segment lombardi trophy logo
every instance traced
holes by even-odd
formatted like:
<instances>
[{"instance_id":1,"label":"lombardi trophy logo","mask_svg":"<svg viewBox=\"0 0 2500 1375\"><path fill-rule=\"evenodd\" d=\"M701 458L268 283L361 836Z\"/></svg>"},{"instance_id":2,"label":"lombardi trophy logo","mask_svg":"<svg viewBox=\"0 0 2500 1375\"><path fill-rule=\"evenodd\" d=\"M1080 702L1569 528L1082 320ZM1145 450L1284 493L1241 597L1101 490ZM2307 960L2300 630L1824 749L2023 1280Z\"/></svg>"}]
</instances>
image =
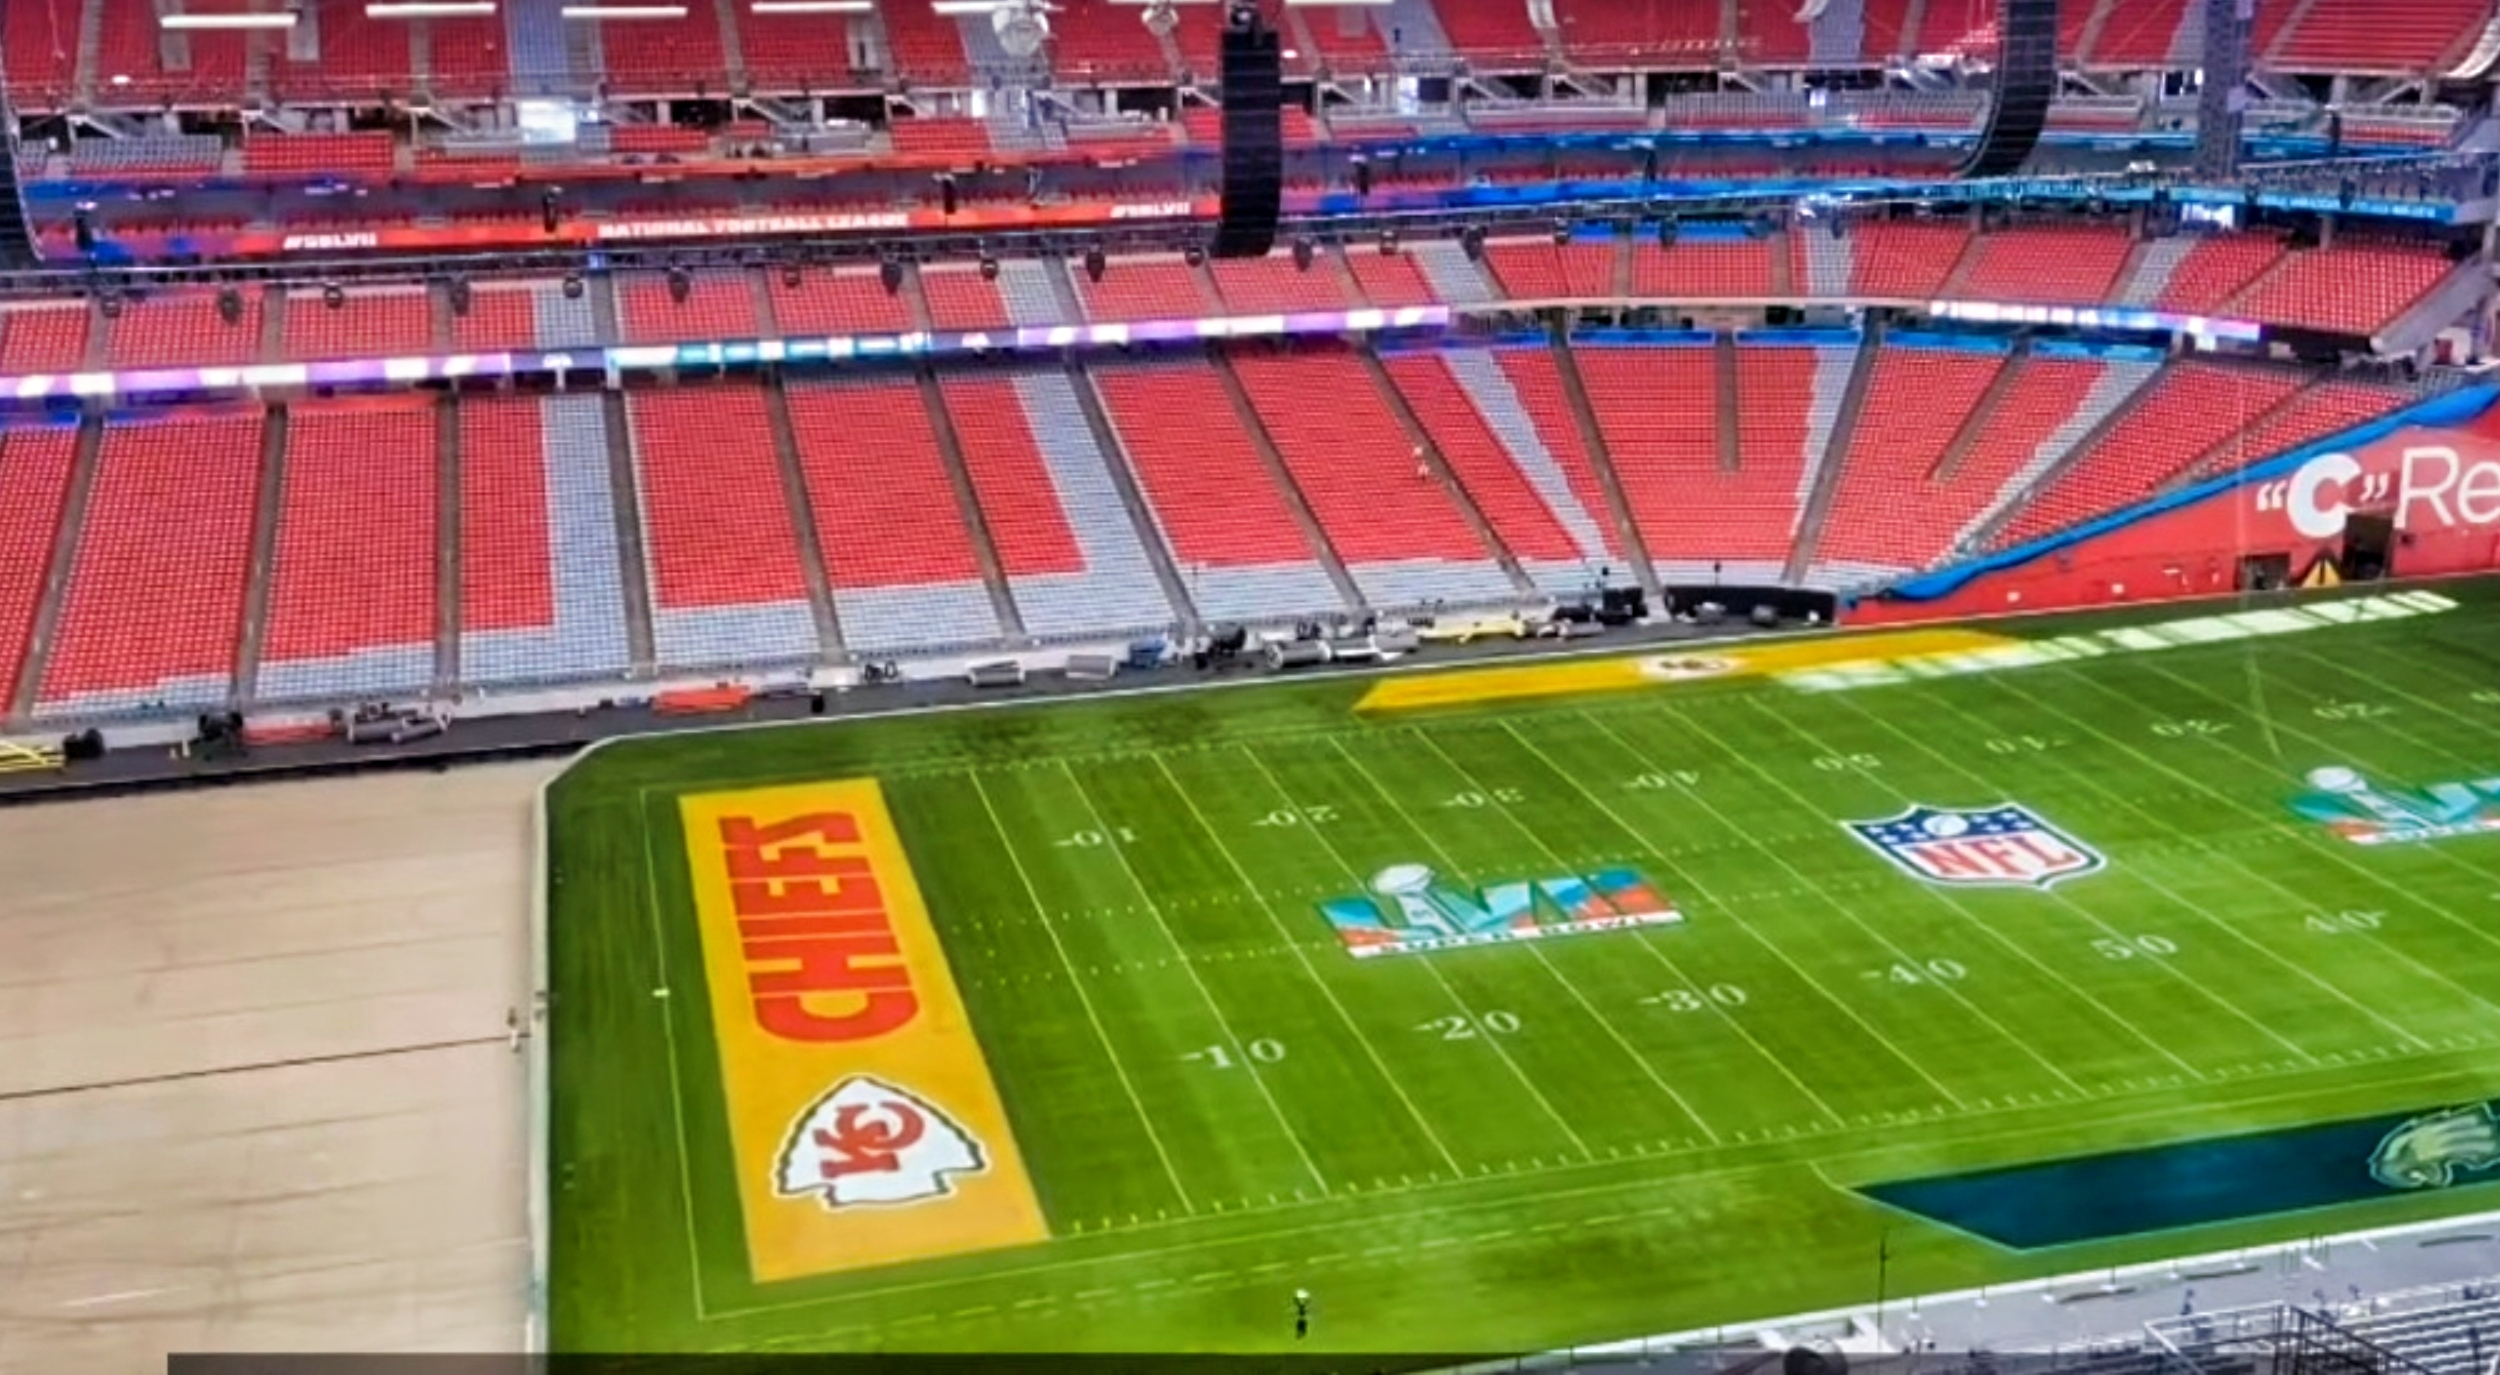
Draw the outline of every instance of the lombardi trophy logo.
<instances>
[{"instance_id":1,"label":"lombardi trophy logo","mask_svg":"<svg viewBox=\"0 0 2500 1375\"><path fill-rule=\"evenodd\" d=\"M2291 805L2298 814L2322 824L2353 843L2372 845L2444 838L2500 829L2500 809L2492 805L2500 796L2500 779L2437 783L2422 789L2381 788L2347 766L2326 766L2311 771L2305 780L2313 790L2295 797Z\"/></svg>"}]
</instances>

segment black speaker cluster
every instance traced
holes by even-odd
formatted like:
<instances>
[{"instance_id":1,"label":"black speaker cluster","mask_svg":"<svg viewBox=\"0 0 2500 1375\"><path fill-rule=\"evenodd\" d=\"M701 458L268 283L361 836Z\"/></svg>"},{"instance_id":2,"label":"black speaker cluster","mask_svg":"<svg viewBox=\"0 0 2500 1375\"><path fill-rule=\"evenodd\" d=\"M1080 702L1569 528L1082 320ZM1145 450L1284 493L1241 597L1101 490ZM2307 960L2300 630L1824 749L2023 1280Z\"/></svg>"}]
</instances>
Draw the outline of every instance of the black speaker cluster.
<instances>
[{"instance_id":1,"label":"black speaker cluster","mask_svg":"<svg viewBox=\"0 0 2500 1375\"><path fill-rule=\"evenodd\" d=\"M1235 4L1222 34L1220 64L1223 147L1220 212L1213 250L1218 258L1252 258L1266 256L1274 246L1280 216L1283 180L1281 37L1263 22L1255 6Z\"/></svg>"},{"instance_id":2,"label":"black speaker cluster","mask_svg":"<svg viewBox=\"0 0 2500 1375\"><path fill-rule=\"evenodd\" d=\"M2058 0L2001 0L2001 50L1995 72L1996 90L1982 138L1959 171L1964 178L1988 178L2014 175L2031 154L2044 128L2057 81Z\"/></svg>"}]
</instances>

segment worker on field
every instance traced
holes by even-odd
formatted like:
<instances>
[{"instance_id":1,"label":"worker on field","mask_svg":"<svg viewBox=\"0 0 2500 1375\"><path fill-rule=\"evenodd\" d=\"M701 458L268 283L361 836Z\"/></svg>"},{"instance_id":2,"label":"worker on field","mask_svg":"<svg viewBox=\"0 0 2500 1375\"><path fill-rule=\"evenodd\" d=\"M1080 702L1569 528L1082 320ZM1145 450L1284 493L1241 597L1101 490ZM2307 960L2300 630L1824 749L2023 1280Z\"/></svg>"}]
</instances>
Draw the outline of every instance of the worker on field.
<instances>
[{"instance_id":1,"label":"worker on field","mask_svg":"<svg viewBox=\"0 0 2500 1375\"><path fill-rule=\"evenodd\" d=\"M1295 1336L1298 1341L1306 1338L1309 1329L1311 1306L1311 1296L1308 1290L1297 1288L1294 1294L1295 1322Z\"/></svg>"}]
</instances>

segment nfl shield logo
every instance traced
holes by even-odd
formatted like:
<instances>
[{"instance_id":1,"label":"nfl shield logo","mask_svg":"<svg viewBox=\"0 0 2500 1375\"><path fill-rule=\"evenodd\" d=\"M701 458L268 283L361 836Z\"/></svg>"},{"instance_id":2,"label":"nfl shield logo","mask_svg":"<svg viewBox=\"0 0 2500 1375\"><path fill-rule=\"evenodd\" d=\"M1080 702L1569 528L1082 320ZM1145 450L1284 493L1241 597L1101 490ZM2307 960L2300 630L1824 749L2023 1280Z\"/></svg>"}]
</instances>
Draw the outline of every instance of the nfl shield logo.
<instances>
[{"instance_id":1,"label":"nfl shield logo","mask_svg":"<svg viewBox=\"0 0 2500 1375\"><path fill-rule=\"evenodd\" d=\"M1964 809L1916 806L1887 819L1844 823L1853 835L1921 880L1939 884L2046 888L2059 880L2099 870L2106 863L2099 853L2022 806L2007 803L1989 807Z\"/></svg>"}]
</instances>

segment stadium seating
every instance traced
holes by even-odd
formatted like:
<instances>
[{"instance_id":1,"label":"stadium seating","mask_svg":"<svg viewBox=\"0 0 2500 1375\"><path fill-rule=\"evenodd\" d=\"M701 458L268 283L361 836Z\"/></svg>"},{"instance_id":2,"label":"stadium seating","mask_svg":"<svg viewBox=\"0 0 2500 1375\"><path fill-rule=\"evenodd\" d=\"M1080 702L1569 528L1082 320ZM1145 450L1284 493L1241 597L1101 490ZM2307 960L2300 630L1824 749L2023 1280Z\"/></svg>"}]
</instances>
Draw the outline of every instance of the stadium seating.
<instances>
[{"instance_id":1,"label":"stadium seating","mask_svg":"<svg viewBox=\"0 0 2500 1375\"><path fill-rule=\"evenodd\" d=\"M2137 68L2194 66L2197 60L2194 41L2202 34L2201 23L2191 27L2192 0L2106 0L2106 11L2095 39L2079 55L2082 64L2092 67Z\"/></svg>"},{"instance_id":2,"label":"stadium seating","mask_svg":"<svg viewBox=\"0 0 2500 1375\"><path fill-rule=\"evenodd\" d=\"M963 523L945 457L919 389L909 381L879 380L791 383L786 391L792 427L843 640L853 650L879 652L995 641L1002 634L970 532Z\"/></svg>"},{"instance_id":3,"label":"stadium seating","mask_svg":"<svg viewBox=\"0 0 2500 1375\"><path fill-rule=\"evenodd\" d=\"M1210 364L1197 360L1103 366L1092 373L1123 451L1199 613L1208 620L1265 620L1345 608Z\"/></svg>"},{"instance_id":4,"label":"stadium seating","mask_svg":"<svg viewBox=\"0 0 2500 1375\"><path fill-rule=\"evenodd\" d=\"M1885 574L1920 568L1961 525L1952 509L1940 509L1935 499L1944 485L1938 468L2008 361L2002 354L1951 349L1887 346L1878 352L1865 399L1842 461L1832 502L1811 553L1818 580L1843 583L1873 582Z\"/></svg>"},{"instance_id":5,"label":"stadium seating","mask_svg":"<svg viewBox=\"0 0 2500 1375\"><path fill-rule=\"evenodd\" d=\"M1814 30L1810 22L1800 22L1797 10L1773 0L1739 0L1737 8L1737 50L1748 63L1779 67L1804 65L1816 56Z\"/></svg>"},{"instance_id":6,"label":"stadium seating","mask_svg":"<svg viewBox=\"0 0 2500 1375\"><path fill-rule=\"evenodd\" d=\"M719 96L728 93L728 65L720 24L721 6L697 3L685 6L682 18L663 20L607 19L597 25L603 68L614 89L642 96Z\"/></svg>"},{"instance_id":7,"label":"stadium seating","mask_svg":"<svg viewBox=\"0 0 2500 1375\"><path fill-rule=\"evenodd\" d=\"M90 312L85 304L11 306L0 310L0 374L75 371L86 365Z\"/></svg>"},{"instance_id":8,"label":"stadium seating","mask_svg":"<svg viewBox=\"0 0 2500 1375\"><path fill-rule=\"evenodd\" d=\"M1996 539L2002 547L2050 533L2149 494L2288 398L2301 384L2298 374L2191 361L2173 364L2107 432L2044 490L2022 506Z\"/></svg>"},{"instance_id":9,"label":"stadium seating","mask_svg":"<svg viewBox=\"0 0 2500 1375\"><path fill-rule=\"evenodd\" d=\"M78 440L76 425L14 428L0 433L0 716L11 715L41 602L50 583L54 552L73 477Z\"/></svg>"},{"instance_id":10,"label":"stadium seating","mask_svg":"<svg viewBox=\"0 0 2500 1375\"><path fill-rule=\"evenodd\" d=\"M1861 222L1849 226L1851 262L1850 294L1876 298L1927 299L1942 295L1971 238L1968 226L1960 220Z\"/></svg>"},{"instance_id":11,"label":"stadium seating","mask_svg":"<svg viewBox=\"0 0 2500 1375\"><path fill-rule=\"evenodd\" d=\"M736 20L749 86L758 95L789 95L872 83L862 74L854 71L848 21L839 14L760 13L751 5L740 5Z\"/></svg>"},{"instance_id":12,"label":"stadium seating","mask_svg":"<svg viewBox=\"0 0 2500 1375\"><path fill-rule=\"evenodd\" d=\"M2186 476L2205 477L2225 472L2293 449L2389 413L2414 399L2411 392L2391 385L2329 380L2310 385L2260 422L2234 436Z\"/></svg>"},{"instance_id":13,"label":"stadium seating","mask_svg":"<svg viewBox=\"0 0 2500 1375\"><path fill-rule=\"evenodd\" d=\"M585 298L567 299L556 282L480 283L472 287L470 308L465 315L454 312L451 337L455 348L464 351L580 347L600 343L589 300Z\"/></svg>"},{"instance_id":14,"label":"stadium seating","mask_svg":"<svg viewBox=\"0 0 2500 1375\"><path fill-rule=\"evenodd\" d=\"M346 291L338 308L328 307L319 291L299 290L287 298L282 341L284 356L292 361L375 357L433 352L431 304L421 287Z\"/></svg>"},{"instance_id":15,"label":"stadium seating","mask_svg":"<svg viewBox=\"0 0 2500 1375\"><path fill-rule=\"evenodd\" d=\"M1289 353L1242 354L1233 366L1292 480L1366 600L1377 608L1498 600L1514 590L1441 481L1416 467L1398 420L1360 360L1339 349L1314 349Z\"/></svg>"},{"instance_id":16,"label":"stadium seating","mask_svg":"<svg viewBox=\"0 0 2500 1375\"><path fill-rule=\"evenodd\" d=\"M674 299L664 277L647 274L620 274L615 278L619 324L627 342L657 343L759 338L764 332L758 319L753 281L747 273L730 270L704 270L688 273L687 296L682 302Z\"/></svg>"},{"instance_id":17,"label":"stadium seating","mask_svg":"<svg viewBox=\"0 0 2500 1375\"><path fill-rule=\"evenodd\" d=\"M57 0L9 0L0 7L0 30L7 40L0 53L11 94L19 110L65 108L73 98L79 65L80 23L85 6L64 4Z\"/></svg>"},{"instance_id":18,"label":"stadium seating","mask_svg":"<svg viewBox=\"0 0 2500 1375\"><path fill-rule=\"evenodd\" d=\"M961 84L972 75L960 28L953 19L934 14L929 0L879 0L878 11L889 43L893 74L915 84Z\"/></svg>"},{"instance_id":19,"label":"stadium seating","mask_svg":"<svg viewBox=\"0 0 2500 1375\"><path fill-rule=\"evenodd\" d=\"M219 315L215 293L207 291L179 291L123 302L119 318L108 321L106 362L114 368L176 367L198 365L237 365L260 361L262 337L262 293L255 288L240 291L242 311L236 324L227 325Z\"/></svg>"},{"instance_id":20,"label":"stadium seating","mask_svg":"<svg viewBox=\"0 0 2500 1375\"><path fill-rule=\"evenodd\" d=\"M1064 0L1050 17L1053 39L1052 66L1059 79L1080 84L1095 80L1107 81L1169 78L1171 64L1159 41L1141 21L1141 11L1130 5L1115 4L1108 0Z\"/></svg>"},{"instance_id":21,"label":"stadium seating","mask_svg":"<svg viewBox=\"0 0 2500 1375\"><path fill-rule=\"evenodd\" d=\"M244 94L250 35L241 32L192 30L161 41L156 9L145 5L118 5L92 0L97 9L95 71L100 88L118 105L214 108L237 106ZM169 53L186 61L188 66L168 65Z\"/></svg>"},{"instance_id":22,"label":"stadium seating","mask_svg":"<svg viewBox=\"0 0 2500 1375\"><path fill-rule=\"evenodd\" d=\"M92 491L77 539L57 635L50 650L37 709L47 715L96 715L160 704L171 710L194 710L226 702L232 690L261 484L263 412L256 407L234 412L166 419L120 418L106 423Z\"/></svg>"},{"instance_id":23,"label":"stadium seating","mask_svg":"<svg viewBox=\"0 0 2500 1375\"><path fill-rule=\"evenodd\" d=\"M1734 407L1737 423L1737 467L1725 468L1719 435L1722 422L1717 353L1707 348L1598 346L1574 349L1594 414L1629 508L1651 558L1666 578L1707 580L1721 562L1728 577L1777 580L1789 557L1803 500L1845 388L1850 354L1840 350L1748 345L1737 350Z\"/></svg>"},{"instance_id":24,"label":"stadium seating","mask_svg":"<svg viewBox=\"0 0 2500 1375\"><path fill-rule=\"evenodd\" d=\"M512 77L504 16L438 16L427 21L430 40L426 85L434 95L447 99L477 99L512 88Z\"/></svg>"},{"instance_id":25,"label":"stadium seating","mask_svg":"<svg viewBox=\"0 0 2500 1375\"><path fill-rule=\"evenodd\" d=\"M941 392L956 426L964 463L1027 632L1042 637L1165 629L1173 616L1065 372L1049 368L1019 368L1001 373L953 374L941 381Z\"/></svg>"},{"instance_id":26,"label":"stadium seating","mask_svg":"<svg viewBox=\"0 0 2500 1375\"><path fill-rule=\"evenodd\" d=\"M992 144L989 126L981 120L945 117L898 119L889 127L893 146L898 154L985 160L997 151Z\"/></svg>"},{"instance_id":27,"label":"stadium seating","mask_svg":"<svg viewBox=\"0 0 2500 1375\"><path fill-rule=\"evenodd\" d=\"M2357 243L2292 253L2230 307L2229 313L2265 323L2277 323L2366 336L2390 323L2455 269L2456 264L2434 246Z\"/></svg>"},{"instance_id":28,"label":"stadium seating","mask_svg":"<svg viewBox=\"0 0 2500 1375\"><path fill-rule=\"evenodd\" d=\"M1547 36L1530 22L1525 6L1460 2L1437 5L1437 20L1452 48L1480 71L1533 70L1541 67L1548 53Z\"/></svg>"},{"instance_id":29,"label":"stadium seating","mask_svg":"<svg viewBox=\"0 0 2500 1375\"><path fill-rule=\"evenodd\" d=\"M1601 520L1592 518L1561 469L1538 442L1517 401L1486 354L1411 353L1389 357L1384 364L1423 429L1502 543L1540 589L1559 594L1584 589L1613 554ZM1488 383L1498 388L1489 416L1476 396ZM1590 488L1603 512L1602 493Z\"/></svg>"},{"instance_id":30,"label":"stadium seating","mask_svg":"<svg viewBox=\"0 0 2500 1375\"><path fill-rule=\"evenodd\" d=\"M394 170L395 152L391 135L384 133L318 134L296 133L247 137L242 142L243 170L248 174L293 177L340 175L387 178Z\"/></svg>"},{"instance_id":31,"label":"stadium seating","mask_svg":"<svg viewBox=\"0 0 2500 1375\"><path fill-rule=\"evenodd\" d=\"M1324 69L1339 73L1362 73L1384 69L1390 52L1385 35L1373 24L1373 15L1361 6L1288 9L1286 35L1290 41L1297 30L1308 39L1307 45L1289 41L1293 55L1286 65L1289 72L1306 72Z\"/></svg>"},{"instance_id":32,"label":"stadium seating","mask_svg":"<svg viewBox=\"0 0 2500 1375\"><path fill-rule=\"evenodd\" d=\"M1364 302L1372 306L1388 308L1437 304L1442 298L1420 268L1418 258L1412 254L1382 254L1372 251L1357 249L1347 251L1345 259Z\"/></svg>"},{"instance_id":33,"label":"stadium seating","mask_svg":"<svg viewBox=\"0 0 2500 1375\"><path fill-rule=\"evenodd\" d=\"M1721 47L1719 6L1679 0L1553 0L1559 40L1564 52L1581 63L1602 67L1705 68L1714 65Z\"/></svg>"},{"instance_id":34,"label":"stadium seating","mask_svg":"<svg viewBox=\"0 0 2500 1375\"><path fill-rule=\"evenodd\" d=\"M630 665L611 469L599 396L467 397L458 404L461 592L459 666L461 681L490 686L614 677Z\"/></svg>"},{"instance_id":35,"label":"stadium seating","mask_svg":"<svg viewBox=\"0 0 2500 1375\"><path fill-rule=\"evenodd\" d=\"M1197 272L1175 255L1125 257L1111 264L1100 282L1092 281L1084 271L1072 272L1079 299L1090 319L1101 321L1131 321L1157 319L1192 319L1221 313L1221 307L1202 286Z\"/></svg>"},{"instance_id":36,"label":"stadium seating","mask_svg":"<svg viewBox=\"0 0 2500 1375\"><path fill-rule=\"evenodd\" d=\"M2259 49L2265 65L2284 70L2329 70L2341 72L2445 73L2477 38L2492 17L2491 6L2481 0L2424 0L2393 6L2378 0L2314 0L2303 6L2271 48Z\"/></svg>"},{"instance_id":37,"label":"stadium seating","mask_svg":"<svg viewBox=\"0 0 2500 1375\"><path fill-rule=\"evenodd\" d=\"M2260 233L2168 238L2149 245L2135 278L2121 298L2129 303L2150 305L2165 311L2199 314L2224 314L2224 307L2279 261L2285 252L2281 239Z\"/></svg>"},{"instance_id":38,"label":"stadium seating","mask_svg":"<svg viewBox=\"0 0 2500 1375\"><path fill-rule=\"evenodd\" d=\"M1348 309L1355 304L1348 295L1331 253L1321 253L1308 271L1297 269L1290 255L1280 253L1257 259L1218 260L1209 264L1219 293L1229 313L1259 314Z\"/></svg>"},{"instance_id":39,"label":"stadium seating","mask_svg":"<svg viewBox=\"0 0 2500 1375\"><path fill-rule=\"evenodd\" d=\"M875 269L848 268L806 271L795 288L779 273L767 277L767 289L774 320L782 335L880 333L903 332L917 328L908 301L900 294L886 291Z\"/></svg>"},{"instance_id":40,"label":"stadium seating","mask_svg":"<svg viewBox=\"0 0 2500 1375\"><path fill-rule=\"evenodd\" d=\"M1774 274L1774 243L1767 238L1737 237L1695 238L1689 232L1670 248L1661 248L1652 238L1635 241L1632 259L1632 291L1635 296L1677 299L1737 298L1762 300L1779 295Z\"/></svg>"},{"instance_id":41,"label":"stadium seating","mask_svg":"<svg viewBox=\"0 0 2500 1375\"><path fill-rule=\"evenodd\" d=\"M1611 233L1558 247L1549 239L1497 240L1486 245L1484 262L1505 293L1514 300L1615 299L1621 295L1617 273L1622 245Z\"/></svg>"},{"instance_id":42,"label":"stadium seating","mask_svg":"<svg viewBox=\"0 0 2500 1375\"><path fill-rule=\"evenodd\" d=\"M960 266L943 268L924 268L918 275L933 327L942 330L980 330L1000 328L1014 323L997 283L983 279L976 269ZM871 278L868 283L882 295L882 287Z\"/></svg>"},{"instance_id":43,"label":"stadium seating","mask_svg":"<svg viewBox=\"0 0 2500 1375\"><path fill-rule=\"evenodd\" d=\"M638 391L627 397L656 655L662 667L710 667L810 661L820 654L805 572L761 386L722 385Z\"/></svg>"},{"instance_id":44,"label":"stadium seating","mask_svg":"<svg viewBox=\"0 0 2500 1375\"><path fill-rule=\"evenodd\" d=\"M436 639L438 446L435 407L431 399L395 397L379 403L297 404L289 414L263 647L255 692L265 700L336 699L421 690L434 676Z\"/></svg>"},{"instance_id":45,"label":"stadium seating","mask_svg":"<svg viewBox=\"0 0 2500 1375\"><path fill-rule=\"evenodd\" d=\"M2123 231L2114 226L2019 226L1981 235L1972 248L1970 265L1954 294L1972 300L2081 305L2107 303L2130 255L2131 243Z\"/></svg>"}]
</instances>

